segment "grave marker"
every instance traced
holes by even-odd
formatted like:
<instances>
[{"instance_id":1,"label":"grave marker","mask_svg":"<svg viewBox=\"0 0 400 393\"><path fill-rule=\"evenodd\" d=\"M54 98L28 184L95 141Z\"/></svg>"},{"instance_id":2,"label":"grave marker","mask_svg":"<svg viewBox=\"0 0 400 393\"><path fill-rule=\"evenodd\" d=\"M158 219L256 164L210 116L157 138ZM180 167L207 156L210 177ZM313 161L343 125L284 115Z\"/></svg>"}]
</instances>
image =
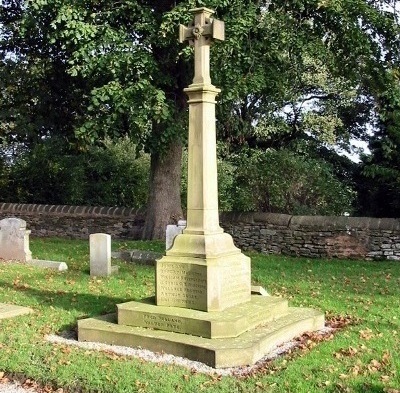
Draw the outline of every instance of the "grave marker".
<instances>
[{"instance_id":1,"label":"grave marker","mask_svg":"<svg viewBox=\"0 0 400 393\"><path fill-rule=\"evenodd\" d=\"M0 220L0 258L7 260L15 260L23 262L30 262L32 259L32 254L29 248L29 236L31 232L30 230L26 230L26 221L13 217Z\"/></svg>"},{"instance_id":2,"label":"grave marker","mask_svg":"<svg viewBox=\"0 0 400 393\"><path fill-rule=\"evenodd\" d=\"M118 271L118 266L111 266L111 235L102 233L97 233L95 234L91 234L89 238L90 246L90 276L97 276L101 277L108 276Z\"/></svg>"},{"instance_id":3,"label":"grave marker","mask_svg":"<svg viewBox=\"0 0 400 393\"><path fill-rule=\"evenodd\" d=\"M26 222L19 218L11 217L13 218L7 218L0 221L0 259L27 263L34 266L53 269L60 271L64 271L68 269L67 263L63 262L50 261L44 260L32 259L32 254L29 248L29 236L31 232L30 230L26 230Z\"/></svg>"},{"instance_id":4,"label":"grave marker","mask_svg":"<svg viewBox=\"0 0 400 393\"><path fill-rule=\"evenodd\" d=\"M179 220L177 225L167 225L166 232L166 250L168 250L172 247L173 243L174 240L176 236L182 233L186 226L186 220Z\"/></svg>"},{"instance_id":5,"label":"grave marker","mask_svg":"<svg viewBox=\"0 0 400 393\"><path fill-rule=\"evenodd\" d=\"M33 312L33 310L27 307L20 306L11 304L1 303L0 304L0 320L2 319L6 319L11 318L16 316L25 315Z\"/></svg>"}]
</instances>

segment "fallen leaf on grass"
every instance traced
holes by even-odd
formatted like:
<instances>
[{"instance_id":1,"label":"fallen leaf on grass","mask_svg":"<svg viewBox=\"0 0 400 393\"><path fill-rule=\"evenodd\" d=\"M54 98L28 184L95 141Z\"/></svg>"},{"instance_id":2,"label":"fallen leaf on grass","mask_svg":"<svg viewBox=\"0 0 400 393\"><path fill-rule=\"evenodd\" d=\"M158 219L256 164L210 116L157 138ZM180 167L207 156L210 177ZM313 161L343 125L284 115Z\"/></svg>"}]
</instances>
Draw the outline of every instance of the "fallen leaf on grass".
<instances>
[{"instance_id":1,"label":"fallen leaf on grass","mask_svg":"<svg viewBox=\"0 0 400 393\"><path fill-rule=\"evenodd\" d=\"M353 375L355 376L360 374L361 368L360 366L356 365L351 369Z\"/></svg>"},{"instance_id":2,"label":"fallen leaf on grass","mask_svg":"<svg viewBox=\"0 0 400 393\"><path fill-rule=\"evenodd\" d=\"M390 362L391 355L390 355L389 351L386 350L383 355L382 358L381 362L386 365L388 365Z\"/></svg>"},{"instance_id":3,"label":"fallen leaf on grass","mask_svg":"<svg viewBox=\"0 0 400 393\"><path fill-rule=\"evenodd\" d=\"M377 372L381 367L381 363L375 359L372 359L370 363L369 363L367 367L370 372L373 373Z\"/></svg>"},{"instance_id":4,"label":"fallen leaf on grass","mask_svg":"<svg viewBox=\"0 0 400 393\"><path fill-rule=\"evenodd\" d=\"M347 326L356 324L360 321L358 318L348 315L331 315L327 314L326 317L326 326L330 327L334 329L341 329Z\"/></svg>"},{"instance_id":5,"label":"fallen leaf on grass","mask_svg":"<svg viewBox=\"0 0 400 393\"><path fill-rule=\"evenodd\" d=\"M350 393L352 390L348 387L340 383L337 383L336 386L337 392L342 393Z\"/></svg>"},{"instance_id":6,"label":"fallen leaf on grass","mask_svg":"<svg viewBox=\"0 0 400 393\"><path fill-rule=\"evenodd\" d=\"M358 352L358 350L357 349L353 347L348 347L350 348L343 348L339 350L340 351L334 353L334 357L336 358L340 358L344 356L347 357L351 357L355 356Z\"/></svg>"},{"instance_id":7,"label":"fallen leaf on grass","mask_svg":"<svg viewBox=\"0 0 400 393\"><path fill-rule=\"evenodd\" d=\"M375 336L371 329L366 328L368 329L364 330L361 330L359 331L361 340L362 339L369 340Z\"/></svg>"}]
</instances>

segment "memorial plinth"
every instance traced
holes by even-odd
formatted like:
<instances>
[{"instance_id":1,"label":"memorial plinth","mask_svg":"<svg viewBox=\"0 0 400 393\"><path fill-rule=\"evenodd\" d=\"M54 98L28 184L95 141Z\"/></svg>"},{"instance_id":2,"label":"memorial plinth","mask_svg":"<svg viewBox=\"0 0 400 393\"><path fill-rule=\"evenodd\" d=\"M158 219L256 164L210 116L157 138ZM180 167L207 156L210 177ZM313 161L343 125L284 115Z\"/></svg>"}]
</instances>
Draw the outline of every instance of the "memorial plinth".
<instances>
[{"instance_id":1,"label":"memorial plinth","mask_svg":"<svg viewBox=\"0 0 400 393\"><path fill-rule=\"evenodd\" d=\"M210 45L214 39L224 40L224 23L211 18L213 11L205 8L193 9L194 20L188 27L180 26L180 42L187 40L194 46L195 60L195 73L193 82L185 91L189 98L188 187L187 212L187 227L175 239L172 246L161 259L156 262L156 298L119 304L117 315L82 320L78 322L78 340L83 341L99 341L111 344L143 347L155 351L162 351L200 361L214 367L225 367L251 364L257 361L275 346L302 333L322 328L324 324L324 315L312 309L289 308L286 300L267 296L251 295L251 261L235 246L231 236L223 231L219 224L215 116L215 99L220 90L211 84L209 68Z\"/></svg>"}]
</instances>

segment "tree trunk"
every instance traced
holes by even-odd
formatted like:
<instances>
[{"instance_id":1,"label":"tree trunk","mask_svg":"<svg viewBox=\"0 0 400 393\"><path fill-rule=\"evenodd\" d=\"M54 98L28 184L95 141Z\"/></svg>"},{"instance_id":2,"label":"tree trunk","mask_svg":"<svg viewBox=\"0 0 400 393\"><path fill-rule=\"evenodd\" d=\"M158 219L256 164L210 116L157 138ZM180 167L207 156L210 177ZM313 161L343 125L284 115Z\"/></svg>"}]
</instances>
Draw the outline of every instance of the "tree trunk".
<instances>
[{"instance_id":1,"label":"tree trunk","mask_svg":"<svg viewBox=\"0 0 400 393\"><path fill-rule=\"evenodd\" d=\"M181 170L182 146L179 141L173 141L170 145L166 153L162 155L158 153L151 154L150 183L149 198L148 198L146 218L142 236L142 240L165 240L166 225L170 223L175 223L183 217L181 203L181 197L180 193L181 187Z\"/></svg>"}]
</instances>

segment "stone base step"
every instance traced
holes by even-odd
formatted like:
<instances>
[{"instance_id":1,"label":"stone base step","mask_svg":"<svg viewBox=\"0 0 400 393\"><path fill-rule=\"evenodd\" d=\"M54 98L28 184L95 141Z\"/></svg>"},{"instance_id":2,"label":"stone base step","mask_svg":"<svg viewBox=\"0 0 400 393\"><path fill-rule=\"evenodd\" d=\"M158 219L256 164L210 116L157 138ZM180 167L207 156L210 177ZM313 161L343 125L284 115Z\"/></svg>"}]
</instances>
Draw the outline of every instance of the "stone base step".
<instances>
[{"instance_id":1,"label":"stone base step","mask_svg":"<svg viewBox=\"0 0 400 393\"><path fill-rule=\"evenodd\" d=\"M197 310L174 307L160 306L155 305L155 301L154 297L138 301L134 301L117 305L118 311L118 324L141 327L187 334L208 338L222 338L235 337L262 324L266 323L279 317L287 312L288 306L287 300L280 298L269 296L262 296L252 295L250 301L234 306L223 311L206 312Z\"/></svg>"},{"instance_id":2,"label":"stone base step","mask_svg":"<svg viewBox=\"0 0 400 393\"><path fill-rule=\"evenodd\" d=\"M302 308L288 308L286 315L244 333L237 337L213 339L166 331L156 330L140 327L135 327L117 324L116 314L78 321L78 341L100 342L114 345L145 348L157 352L164 352L201 362L215 368L233 367L253 364L270 352L275 347L305 332L319 330L324 326L324 315L320 312L312 309Z\"/></svg>"}]
</instances>

